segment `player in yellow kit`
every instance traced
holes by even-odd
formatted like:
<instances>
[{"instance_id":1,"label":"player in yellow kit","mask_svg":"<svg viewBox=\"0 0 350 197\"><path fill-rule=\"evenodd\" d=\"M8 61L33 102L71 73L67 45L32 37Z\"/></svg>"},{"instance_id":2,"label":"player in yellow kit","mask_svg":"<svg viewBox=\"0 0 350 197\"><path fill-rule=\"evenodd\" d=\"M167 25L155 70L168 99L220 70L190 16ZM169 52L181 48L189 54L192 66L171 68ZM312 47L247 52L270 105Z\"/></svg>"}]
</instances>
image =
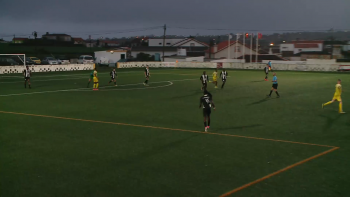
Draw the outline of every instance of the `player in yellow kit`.
<instances>
[{"instance_id":1,"label":"player in yellow kit","mask_svg":"<svg viewBox=\"0 0 350 197\"><path fill-rule=\"evenodd\" d=\"M215 84L215 88L217 88L217 70L216 68L212 75L213 77L213 84Z\"/></svg>"},{"instance_id":2,"label":"player in yellow kit","mask_svg":"<svg viewBox=\"0 0 350 197\"><path fill-rule=\"evenodd\" d=\"M341 96L342 90L341 81L339 78L338 81L336 85L336 88L334 96L332 100L326 103L322 104L322 108L325 108L323 107L332 103L337 100L339 103L339 113L345 113L342 108L342 101Z\"/></svg>"},{"instance_id":3,"label":"player in yellow kit","mask_svg":"<svg viewBox=\"0 0 350 197\"><path fill-rule=\"evenodd\" d=\"M94 91L98 90L99 84L98 76L96 67L93 73L93 79L94 85L93 86L93 90L96 90Z\"/></svg>"}]
</instances>

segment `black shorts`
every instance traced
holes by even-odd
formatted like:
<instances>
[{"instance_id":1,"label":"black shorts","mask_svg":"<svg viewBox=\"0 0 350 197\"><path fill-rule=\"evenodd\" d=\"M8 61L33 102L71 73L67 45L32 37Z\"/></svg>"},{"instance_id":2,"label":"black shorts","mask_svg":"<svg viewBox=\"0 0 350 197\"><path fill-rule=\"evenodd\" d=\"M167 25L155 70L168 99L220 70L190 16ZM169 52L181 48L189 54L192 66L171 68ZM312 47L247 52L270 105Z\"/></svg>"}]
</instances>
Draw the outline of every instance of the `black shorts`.
<instances>
[{"instance_id":1,"label":"black shorts","mask_svg":"<svg viewBox=\"0 0 350 197\"><path fill-rule=\"evenodd\" d=\"M267 76L269 72L265 72L265 73Z\"/></svg>"},{"instance_id":2,"label":"black shorts","mask_svg":"<svg viewBox=\"0 0 350 197\"><path fill-rule=\"evenodd\" d=\"M222 78L222 82L226 82L226 78Z\"/></svg>"},{"instance_id":3,"label":"black shorts","mask_svg":"<svg viewBox=\"0 0 350 197\"><path fill-rule=\"evenodd\" d=\"M26 81L30 80L30 77L26 77L24 78L25 80Z\"/></svg>"},{"instance_id":4,"label":"black shorts","mask_svg":"<svg viewBox=\"0 0 350 197\"><path fill-rule=\"evenodd\" d=\"M277 90L278 84L274 84L272 86L275 90L276 88Z\"/></svg>"},{"instance_id":5,"label":"black shorts","mask_svg":"<svg viewBox=\"0 0 350 197\"><path fill-rule=\"evenodd\" d=\"M203 116L205 117L209 117L211 113L211 109L210 108L208 109L204 108L203 111Z\"/></svg>"},{"instance_id":6,"label":"black shorts","mask_svg":"<svg viewBox=\"0 0 350 197\"><path fill-rule=\"evenodd\" d=\"M203 87L204 86L207 86L207 82L202 82Z\"/></svg>"},{"instance_id":7,"label":"black shorts","mask_svg":"<svg viewBox=\"0 0 350 197\"><path fill-rule=\"evenodd\" d=\"M144 78L148 79L149 77L149 75L148 75Z\"/></svg>"},{"instance_id":8,"label":"black shorts","mask_svg":"<svg viewBox=\"0 0 350 197\"><path fill-rule=\"evenodd\" d=\"M111 80L115 80L115 77L111 77Z\"/></svg>"}]
</instances>

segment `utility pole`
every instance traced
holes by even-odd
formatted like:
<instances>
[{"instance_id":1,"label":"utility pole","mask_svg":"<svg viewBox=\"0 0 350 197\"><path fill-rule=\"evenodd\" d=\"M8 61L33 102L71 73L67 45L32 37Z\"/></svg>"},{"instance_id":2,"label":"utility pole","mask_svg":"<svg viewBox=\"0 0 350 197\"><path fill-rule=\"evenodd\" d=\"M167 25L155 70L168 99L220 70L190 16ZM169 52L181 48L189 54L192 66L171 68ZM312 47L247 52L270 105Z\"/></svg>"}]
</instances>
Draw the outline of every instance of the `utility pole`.
<instances>
[{"instance_id":1,"label":"utility pole","mask_svg":"<svg viewBox=\"0 0 350 197\"><path fill-rule=\"evenodd\" d=\"M163 61L164 63L164 52L165 48L164 50L165 45L165 41L166 31L166 23L164 26L163 42L163 52L162 50L163 54L163 59L162 57Z\"/></svg>"},{"instance_id":2,"label":"utility pole","mask_svg":"<svg viewBox=\"0 0 350 197\"><path fill-rule=\"evenodd\" d=\"M231 59L230 56L230 40L232 36L230 35L232 34L228 34L228 54L227 59Z\"/></svg>"},{"instance_id":3,"label":"utility pole","mask_svg":"<svg viewBox=\"0 0 350 197\"><path fill-rule=\"evenodd\" d=\"M330 36L331 40L330 38L331 42L331 59L333 59L333 51L334 45L333 47L334 42L334 38L333 33L333 31L334 33L333 28L330 29L331 33L331 38Z\"/></svg>"}]
</instances>

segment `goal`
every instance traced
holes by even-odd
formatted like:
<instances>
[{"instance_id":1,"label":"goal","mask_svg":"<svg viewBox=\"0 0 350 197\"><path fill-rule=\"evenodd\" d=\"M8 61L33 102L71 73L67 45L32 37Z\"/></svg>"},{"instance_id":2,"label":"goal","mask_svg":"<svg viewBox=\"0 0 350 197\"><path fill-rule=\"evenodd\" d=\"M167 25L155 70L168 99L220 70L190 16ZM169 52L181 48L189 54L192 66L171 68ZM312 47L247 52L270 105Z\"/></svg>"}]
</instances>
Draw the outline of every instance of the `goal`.
<instances>
[{"instance_id":1,"label":"goal","mask_svg":"<svg viewBox=\"0 0 350 197\"><path fill-rule=\"evenodd\" d=\"M0 66L23 66L25 67L26 65L35 64L32 60L25 56L27 55L23 54L0 54Z\"/></svg>"}]
</instances>

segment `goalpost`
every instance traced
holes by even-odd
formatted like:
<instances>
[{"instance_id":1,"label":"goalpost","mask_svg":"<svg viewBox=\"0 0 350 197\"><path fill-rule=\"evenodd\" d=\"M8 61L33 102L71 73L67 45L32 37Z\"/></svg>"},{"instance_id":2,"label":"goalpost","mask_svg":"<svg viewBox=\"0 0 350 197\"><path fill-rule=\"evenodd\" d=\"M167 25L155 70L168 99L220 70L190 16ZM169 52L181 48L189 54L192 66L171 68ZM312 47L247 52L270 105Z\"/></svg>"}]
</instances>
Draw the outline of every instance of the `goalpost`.
<instances>
[{"instance_id":1,"label":"goalpost","mask_svg":"<svg viewBox=\"0 0 350 197\"><path fill-rule=\"evenodd\" d=\"M24 67L26 67L26 55L24 54L0 54L0 66L19 66L19 62L15 60L16 59L12 57L17 57L20 62L23 63ZM17 63L18 65L15 64ZM6 65L7 64L9 65Z\"/></svg>"}]
</instances>

